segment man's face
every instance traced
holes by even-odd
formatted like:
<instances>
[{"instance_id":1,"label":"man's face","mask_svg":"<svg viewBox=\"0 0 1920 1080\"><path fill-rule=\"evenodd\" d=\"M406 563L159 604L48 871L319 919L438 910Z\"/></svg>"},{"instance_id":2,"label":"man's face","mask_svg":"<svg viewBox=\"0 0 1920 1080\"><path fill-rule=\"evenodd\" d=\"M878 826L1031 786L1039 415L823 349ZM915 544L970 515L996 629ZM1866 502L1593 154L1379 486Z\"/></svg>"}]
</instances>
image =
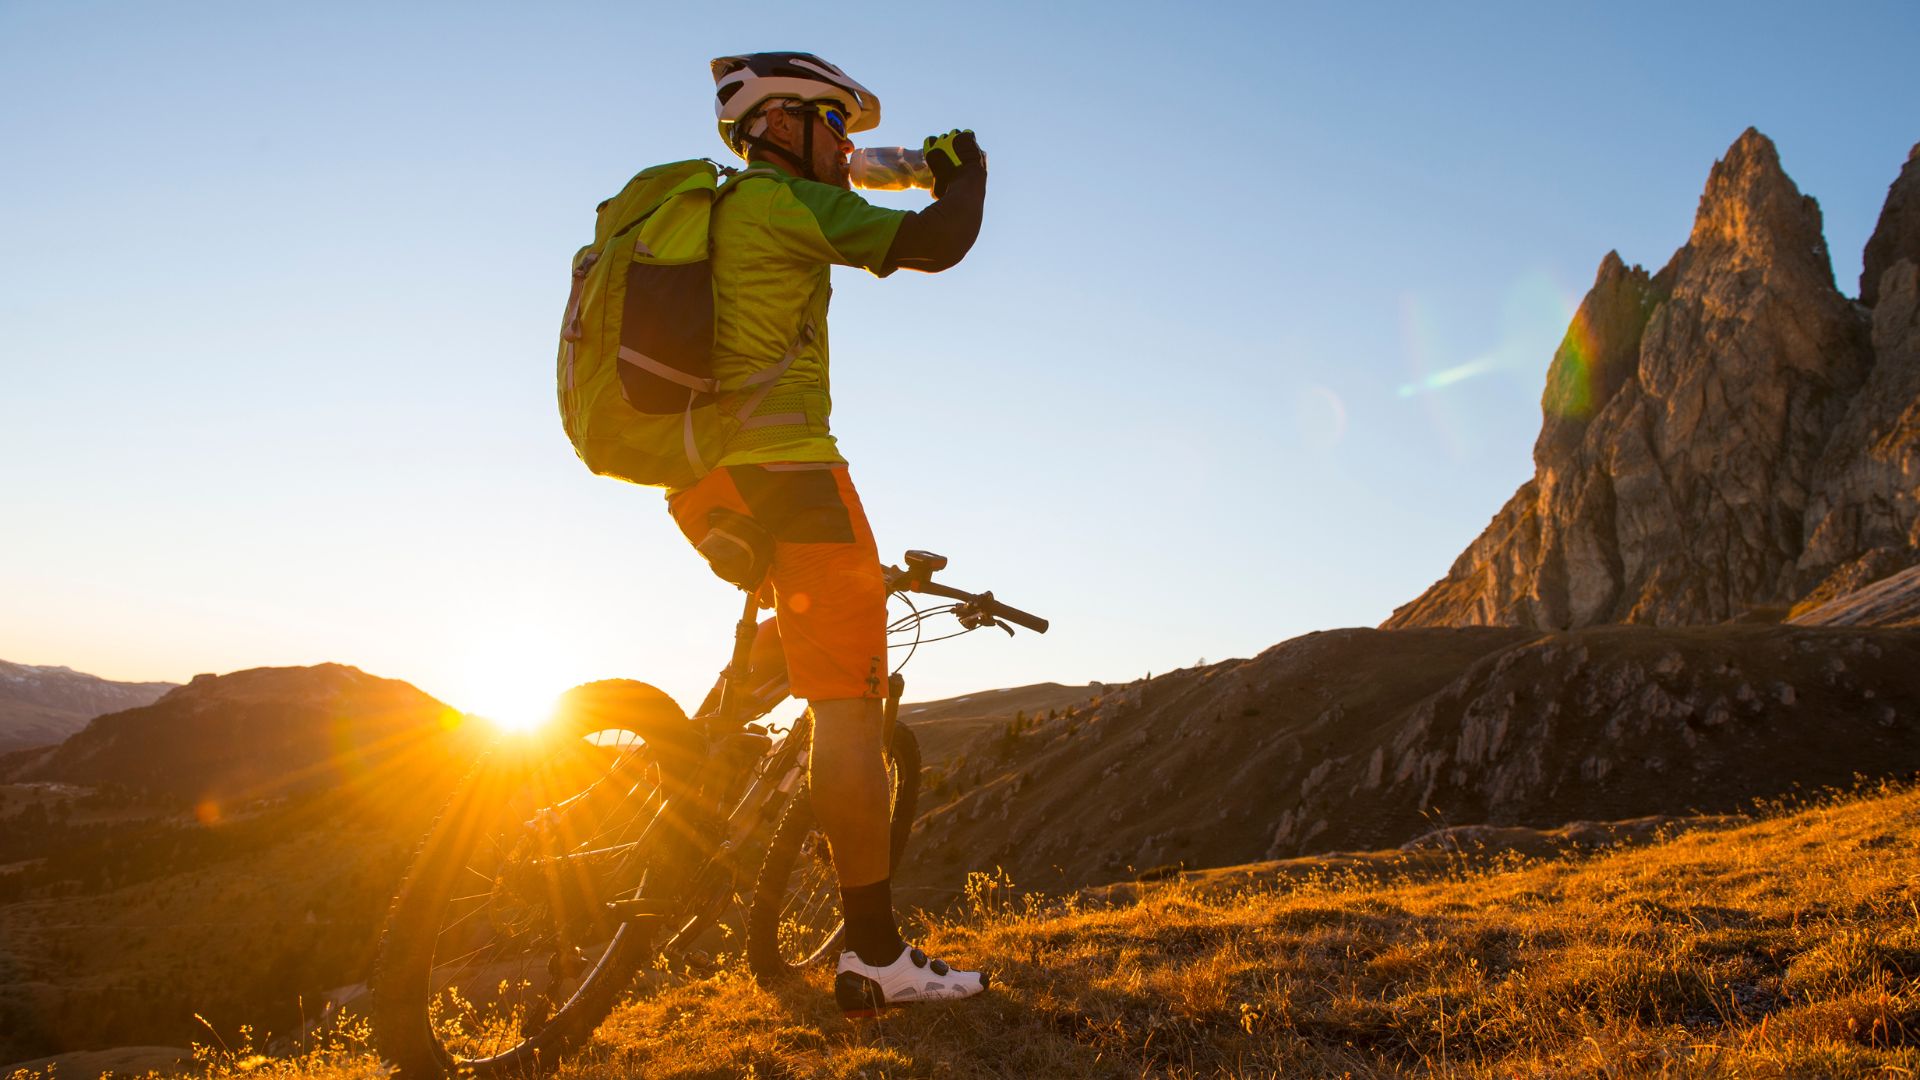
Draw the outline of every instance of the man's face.
<instances>
[{"instance_id":1,"label":"man's face","mask_svg":"<svg viewBox=\"0 0 1920 1080\"><path fill-rule=\"evenodd\" d=\"M768 109L768 138L797 155L804 152L808 127L812 133L812 153L810 162L814 176L822 183L847 188L851 186L847 158L853 147L851 141L840 136L829 126L817 107L796 105Z\"/></svg>"},{"instance_id":2,"label":"man's face","mask_svg":"<svg viewBox=\"0 0 1920 1080\"><path fill-rule=\"evenodd\" d=\"M851 141L843 138L833 131L821 115L816 110L809 120L814 126L813 171L820 182L843 188L851 188L848 157L854 147Z\"/></svg>"}]
</instances>

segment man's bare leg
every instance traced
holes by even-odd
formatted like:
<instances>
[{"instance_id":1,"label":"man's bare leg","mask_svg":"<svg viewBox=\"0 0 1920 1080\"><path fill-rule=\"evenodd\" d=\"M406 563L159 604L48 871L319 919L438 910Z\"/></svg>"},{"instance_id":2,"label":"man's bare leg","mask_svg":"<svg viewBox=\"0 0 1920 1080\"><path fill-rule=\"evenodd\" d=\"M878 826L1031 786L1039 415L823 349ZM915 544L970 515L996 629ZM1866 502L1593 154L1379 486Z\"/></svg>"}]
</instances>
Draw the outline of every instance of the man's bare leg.
<instances>
[{"instance_id":1,"label":"man's bare leg","mask_svg":"<svg viewBox=\"0 0 1920 1080\"><path fill-rule=\"evenodd\" d=\"M879 701L853 699L811 702L815 720L810 782L814 812L832 847L845 918L845 946L835 970L835 999L848 1017L870 1017L892 1004L968 997L986 990L990 981L984 972L961 971L906 945L898 933L891 902L890 799L882 743L884 720Z\"/></svg>"},{"instance_id":2,"label":"man's bare leg","mask_svg":"<svg viewBox=\"0 0 1920 1080\"><path fill-rule=\"evenodd\" d=\"M815 718L810 783L814 812L831 845L845 920L845 946L867 962L884 967L894 962L904 949L893 914L890 875L890 794L883 752L883 712L878 700L844 699L811 703Z\"/></svg>"},{"instance_id":3,"label":"man's bare leg","mask_svg":"<svg viewBox=\"0 0 1920 1080\"><path fill-rule=\"evenodd\" d=\"M813 813L830 842L836 872L842 889L875 883L890 877L890 795L883 748L884 719L881 702L873 699L842 699L809 702L815 717L810 769L810 784Z\"/></svg>"}]
</instances>

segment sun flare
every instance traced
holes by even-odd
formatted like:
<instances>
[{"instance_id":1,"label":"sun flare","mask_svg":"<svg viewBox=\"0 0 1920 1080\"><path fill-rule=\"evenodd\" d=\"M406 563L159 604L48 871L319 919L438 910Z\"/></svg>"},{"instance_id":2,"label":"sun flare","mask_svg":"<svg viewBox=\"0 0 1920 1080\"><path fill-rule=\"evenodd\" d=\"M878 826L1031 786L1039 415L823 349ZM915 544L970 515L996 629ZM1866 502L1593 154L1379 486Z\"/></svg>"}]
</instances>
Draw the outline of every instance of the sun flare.
<instances>
[{"instance_id":1,"label":"sun flare","mask_svg":"<svg viewBox=\"0 0 1920 1080\"><path fill-rule=\"evenodd\" d=\"M510 677L477 680L469 692L469 711L507 732L526 733L540 729L551 719L557 697L563 688L557 688L547 681L535 679L520 681Z\"/></svg>"},{"instance_id":2,"label":"sun flare","mask_svg":"<svg viewBox=\"0 0 1920 1080\"><path fill-rule=\"evenodd\" d=\"M510 634L503 630L463 651L450 679L446 700L470 714L482 718L505 732L526 733L539 729L551 720L558 697L579 679L570 678L569 659L554 642L531 635Z\"/></svg>"},{"instance_id":3,"label":"sun flare","mask_svg":"<svg viewBox=\"0 0 1920 1080\"><path fill-rule=\"evenodd\" d=\"M510 711L483 712L478 715L502 730L517 733L529 733L543 728L550 718L551 712L550 708L546 710L530 709L518 709Z\"/></svg>"}]
</instances>

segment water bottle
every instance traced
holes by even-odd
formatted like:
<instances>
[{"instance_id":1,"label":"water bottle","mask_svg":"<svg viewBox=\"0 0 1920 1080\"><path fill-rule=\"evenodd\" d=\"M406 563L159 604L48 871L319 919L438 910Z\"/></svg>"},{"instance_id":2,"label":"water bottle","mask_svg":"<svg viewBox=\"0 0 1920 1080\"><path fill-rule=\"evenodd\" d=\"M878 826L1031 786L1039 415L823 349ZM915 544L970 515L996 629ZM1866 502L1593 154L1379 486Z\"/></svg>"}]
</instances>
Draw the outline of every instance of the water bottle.
<instances>
[{"instance_id":1,"label":"water bottle","mask_svg":"<svg viewBox=\"0 0 1920 1080\"><path fill-rule=\"evenodd\" d=\"M854 187L870 190L903 190L911 188L932 189L933 175L921 150L897 147L866 147L853 150L849 158L849 177Z\"/></svg>"}]
</instances>

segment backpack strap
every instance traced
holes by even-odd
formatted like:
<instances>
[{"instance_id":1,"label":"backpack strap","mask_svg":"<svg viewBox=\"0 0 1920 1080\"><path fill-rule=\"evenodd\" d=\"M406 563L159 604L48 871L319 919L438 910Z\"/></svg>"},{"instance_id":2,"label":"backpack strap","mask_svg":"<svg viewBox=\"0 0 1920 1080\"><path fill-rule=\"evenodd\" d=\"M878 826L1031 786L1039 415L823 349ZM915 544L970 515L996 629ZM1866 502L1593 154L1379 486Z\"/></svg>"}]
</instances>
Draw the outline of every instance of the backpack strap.
<instances>
[{"instance_id":1,"label":"backpack strap","mask_svg":"<svg viewBox=\"0 0 1920 1080\"><path fill-rule=\"evenodd\" d=\"M722 183L717 186L715 194L716 205L718 200L734 189L741 181L752 178L761 177L773 178L778 175L774 170L767 168L747 168L731 175Z\"/></svg>"},{"instance_id":2,"label":"backpack strap","mask_svg":"<svg viewBox=\"0 0 1920 1080\"><path fill-rule=\"evenodd\" d=\"M739 421L741 430L781 423L805 423L803 414L797 419L791 414L777 414L762 418L751 415L792 365L805 345L815 335L809 323L786 351L779 362L748 377L738 389L756 388L734 415L734 419ZM688 407L683 414L683 449L696 476L704 476L712 470L700 454L694 420L694 395L690 394Z\"/></svg>"},{"instance_id":3,"label":"backpack strap","mask_svg":"<svg viewBox=\"0 0 1920 1080\"><path fill-rule=\"evenodd\" d=\"M750 376L742 383L739 389L756 388L735 413L735 418L740 421L742 430L779 424L805 423L805 417L786 414L775 414L764 417L754 417L753 413L791 367L804 347L815 335L811 323L804 325L800 334L789 347L777 363Z\"/></svg>"}]
</instances>

